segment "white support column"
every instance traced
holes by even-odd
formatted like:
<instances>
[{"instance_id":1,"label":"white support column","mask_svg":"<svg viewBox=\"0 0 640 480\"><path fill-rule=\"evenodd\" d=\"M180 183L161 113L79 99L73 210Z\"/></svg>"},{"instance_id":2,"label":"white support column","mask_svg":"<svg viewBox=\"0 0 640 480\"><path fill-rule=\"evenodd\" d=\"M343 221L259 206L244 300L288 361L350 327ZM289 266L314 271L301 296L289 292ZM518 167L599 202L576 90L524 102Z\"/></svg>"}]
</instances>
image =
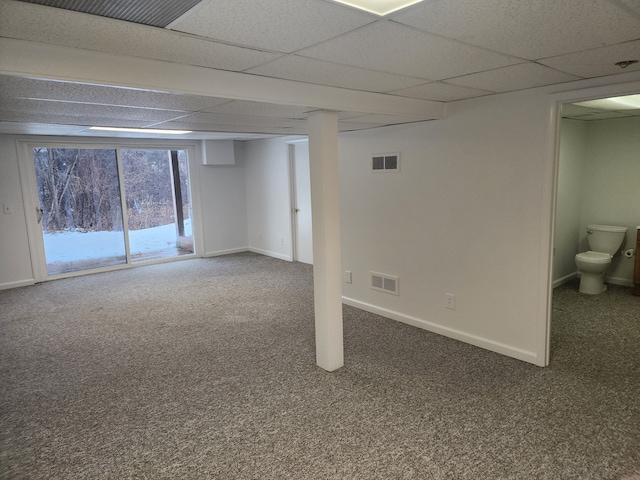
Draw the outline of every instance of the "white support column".
<instances>
[{"instance_id":1,"label":"white support column","mask_svg":"<svg viewBox=\"0 0 640 480\"><path fill-rule=\"evenodd\" d=\"M328 371L336 370L344 365L341 269L339 185L338 160L338 116L337 112L320 111L310 115L308 119L313 239L316 355L317 365Z\"/></svg>"}]
</instances>

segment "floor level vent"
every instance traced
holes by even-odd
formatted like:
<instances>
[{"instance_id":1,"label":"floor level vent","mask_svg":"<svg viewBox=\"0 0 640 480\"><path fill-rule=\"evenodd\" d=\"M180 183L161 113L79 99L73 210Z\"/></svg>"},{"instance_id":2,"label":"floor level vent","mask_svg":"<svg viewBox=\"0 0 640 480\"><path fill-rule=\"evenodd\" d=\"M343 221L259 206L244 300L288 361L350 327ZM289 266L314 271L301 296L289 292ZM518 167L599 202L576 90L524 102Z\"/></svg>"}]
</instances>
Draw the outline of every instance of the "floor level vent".
<instances>
[{"instance_id":1,"label":"floor level vent","mask_svg":"<svg viewBox=\"0 0 640 480\"><path fill-rule=\"evenodd\" d=\"M398 277L374 272L370 272L371 283L370 283L371 289L395 295L399 295L399 288Z\"/></svg>"}]
</instances>

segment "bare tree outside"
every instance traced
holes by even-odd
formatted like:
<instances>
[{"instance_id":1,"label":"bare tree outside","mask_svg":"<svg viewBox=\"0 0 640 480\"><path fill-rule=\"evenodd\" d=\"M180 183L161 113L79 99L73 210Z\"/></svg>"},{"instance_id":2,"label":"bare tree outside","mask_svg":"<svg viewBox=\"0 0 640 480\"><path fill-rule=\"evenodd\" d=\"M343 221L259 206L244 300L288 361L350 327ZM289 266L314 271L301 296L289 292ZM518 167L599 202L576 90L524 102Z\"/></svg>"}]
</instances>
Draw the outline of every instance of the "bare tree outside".
<instances>
[{"instance_id":1,"label":"bare tree outside","mask_svg":"<svg viewBox=\"0 0 640 480\"><path fill-rule=\"evenodd\" d=\"M58 148L38 147L33 149L33 154L42 219L42 229L45 236L59 235L75 233L124 232L122 207L117 155L116 149ZM176 227L175 240L163 242L161 257L193 252L191 237L184 236L184 224L187 219L190 225L190 200L188 178L187 152L183 150L173 151L173 164L170 150L123 150L121 161L123 172L127 228L131 239L132 233L171 225L179 221L180 237ZM159 258L140 251L131 253L140 259ZM124 245L123 236L110 236L120 244ZM176 209L176 205L182 206L180 214ZM118 253L119 263L123 255ZM96 252L101 247L96 243ZM98 237L84 236L85 239ZM47 264L50 255L47 251Z\"/></svg>"}]
</instances>

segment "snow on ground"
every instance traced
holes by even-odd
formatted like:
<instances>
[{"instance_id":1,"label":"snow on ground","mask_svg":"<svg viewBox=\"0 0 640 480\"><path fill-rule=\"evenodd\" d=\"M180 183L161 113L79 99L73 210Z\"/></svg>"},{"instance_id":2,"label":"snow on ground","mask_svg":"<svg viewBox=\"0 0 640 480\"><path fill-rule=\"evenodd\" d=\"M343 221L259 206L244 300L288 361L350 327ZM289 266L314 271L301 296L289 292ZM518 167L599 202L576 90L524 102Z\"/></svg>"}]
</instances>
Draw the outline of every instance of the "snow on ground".
<instances>
[{"instance_id":1,"label":"snow on ground","mask_svg":"<svg viewBox=\"0 0 640 480\"><path fill-rule=\"evenodd\" d=\"M124 235L122 231L81 232L77 231L66 231L55 233L43 233L47 263L76 261L114 257L125 255ZM130 246L132 255L151 253L161 251L176 246L177 232L175 223L162 226L140 230L129 230ZM185 223L185 236L192 236L192 231L190 218Z\"/></svg>"}]
</instances>

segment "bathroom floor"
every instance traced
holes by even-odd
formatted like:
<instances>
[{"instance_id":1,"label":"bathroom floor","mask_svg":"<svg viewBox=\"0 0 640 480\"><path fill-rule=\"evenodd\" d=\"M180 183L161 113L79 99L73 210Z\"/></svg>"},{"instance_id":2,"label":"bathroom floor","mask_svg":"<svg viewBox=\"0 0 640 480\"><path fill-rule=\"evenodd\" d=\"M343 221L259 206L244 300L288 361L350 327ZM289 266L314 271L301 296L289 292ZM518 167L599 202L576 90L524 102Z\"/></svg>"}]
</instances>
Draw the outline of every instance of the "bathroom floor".
<instances>
[{"instance_id":1,"label":"bathroom floor","mask_svg":"<svg viewBox=\"0 0 640 480\"><path fill-rule=\"evenodd\" d=\"M611 371L621 373L620 369L629 369L629 374L639 375L640 371L640 297L631 294L632 288L609 284L606 291L598 295L581 294L578 290L580 281L576 279L553 290L551 357L551 362L574 363L581 369L595 369L600 372Z\"/></svg>"}]
</instances>

